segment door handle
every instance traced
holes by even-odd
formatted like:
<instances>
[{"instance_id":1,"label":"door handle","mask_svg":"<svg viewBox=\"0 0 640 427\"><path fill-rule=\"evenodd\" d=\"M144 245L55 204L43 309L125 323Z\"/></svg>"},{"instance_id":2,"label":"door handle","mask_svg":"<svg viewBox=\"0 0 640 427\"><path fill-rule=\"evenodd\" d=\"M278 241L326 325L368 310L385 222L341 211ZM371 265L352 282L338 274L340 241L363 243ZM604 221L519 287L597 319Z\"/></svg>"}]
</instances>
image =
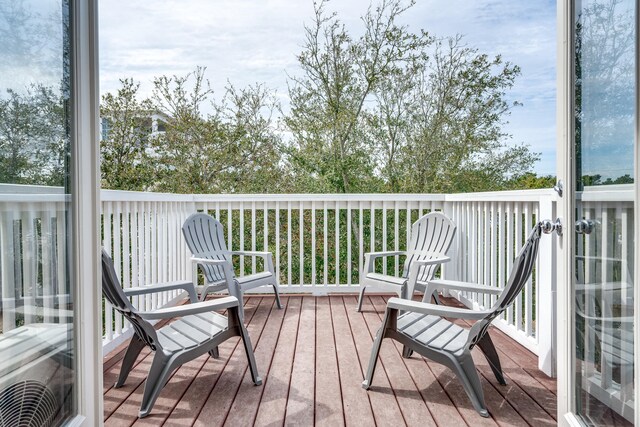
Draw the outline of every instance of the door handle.
<instances>
[{"instance_id":1,"label":"door handle","mask_svg":"<svg viewBox=\"0 0 640 427\"><path fill-rule=\"evenodd\" d=\"M597 224L597 221L586 219L583 218L575 222L575 232L579 234L591 234Z\"/></svg>"},{"instance_id":2,"label":"door handle","mask_svg":"<svg viewBox=\"0 0 640 427\"><path fill-rule=\"evenodd\" d=\"M563 229L561 220L562 219L558 218L554 222L550 220L543 220L540 222L543 233L547 234L551 234L554 230L559 235L557 236L562 236Z\"/></svg>"}]
</instances>

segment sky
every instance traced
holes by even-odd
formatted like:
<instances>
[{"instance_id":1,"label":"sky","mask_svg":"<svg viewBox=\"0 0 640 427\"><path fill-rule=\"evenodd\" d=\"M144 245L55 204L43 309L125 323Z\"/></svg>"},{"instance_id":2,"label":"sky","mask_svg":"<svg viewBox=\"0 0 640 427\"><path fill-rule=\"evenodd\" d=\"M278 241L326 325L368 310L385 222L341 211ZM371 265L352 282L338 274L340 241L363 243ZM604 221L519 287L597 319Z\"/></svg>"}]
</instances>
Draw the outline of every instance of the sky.
<instances>
[{"instance_id":1,"label":"sky","mask_svg":"<svg viewBox=\"0 0 640 427\"><path fill-rule=\"evenodd\" d=\"M310 22L313 14L313 0L162 0L151 2L147 0L105 0L100 2L100 84L102 93L113 92L119 87L119 78L131 77L140 82L142 96L150 95L152 77L162 75L185 75L199 66L207 67L206 75L217 95L222 95L225 84L230 80L237 88L260 82L275 90L283 105L287 104L287 73L295 74L297 67L296 55L300 52L303 41L303 25ZM400 21L414 31L424 29L436 37L463 35L466 44L490 55L501 54L504 59L520 66L522 71L507 99L524 104L513 109L504 129L513 136L511 143L526 143L542 157L533 170L542 175L555 174L556 2L552 0L416 0L416 4ZM360 19L370 4L370 0L332 0L327 7L336 11L349 30L356 34L363 30Z\"/></svg>"}]
</instances>

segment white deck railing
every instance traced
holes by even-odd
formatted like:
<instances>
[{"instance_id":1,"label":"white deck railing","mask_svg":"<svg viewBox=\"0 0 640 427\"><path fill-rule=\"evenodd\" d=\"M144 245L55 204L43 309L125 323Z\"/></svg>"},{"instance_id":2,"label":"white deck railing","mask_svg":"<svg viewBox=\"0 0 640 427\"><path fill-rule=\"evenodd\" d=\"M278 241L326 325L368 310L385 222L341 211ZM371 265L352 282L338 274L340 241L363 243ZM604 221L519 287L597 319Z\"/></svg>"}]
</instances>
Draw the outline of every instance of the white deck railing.
<instances>
[{"instance_id":1,"label":"white deck railing","mask_svg":"<svg viewBox=\"0 0 640 427\"><path fill-rule=\"evenodd\" d=\"M322 294L334 292L357 292L364 252L385 250L404 249L413 220L432 210L442 210L454 220L459 229L452 249L453 261L445 266L442 274L448 278L486 283L499 287L504 286L513 259L532 225L541 218L555 218L555 192L544 190L447 195L437 194L315 194L293 195L186 195L103 190L101 194L103 219L102 235L104 248L113 256L117 271L124 287L174 280L194 280L195 276L180 229L187 216L196 211L206 211L219 219L227 231L227 245L235 250L267 250L272 252L283 292ZM553 343L553 310L555 286L555 259L553 237L544 236L534 275L514 306L495 324L540 357L540 367L550 374L555 366ZM5 212L12 211L14 216L3 216L0 238L3 298L3 314L10 311L12 285L17 279L7 276L5 266L18 262L8 249L25 248L46 230L38 226L17 234L17 224L37 224L42 215L43 224L52 221L49 196L42 195L23 201L22 196L5 191L1 203ZM132 333L124 319L106 304L104 314L104 350L108 352ZM174 292L161 295L137 298L133 303L148 310L172 303L178 295ZM237 274L245 274L263 268L257 260L240 258L234 261ZM402 271L402 259L389 258L375 266L382 272L397 274ZM482 306L491 302L473 294L455 294L458 299L470 306ZM57 227L55 242L64 242L65 229ZM32 250L37 259L45 260L41 245ZM9 318L3 321L4 329L13 323ZM27 298L34 292L23 286ZM32 279L47 282L44 276ZM24 255L23 262L34 262Z\"/></svg>"}]
</instances>

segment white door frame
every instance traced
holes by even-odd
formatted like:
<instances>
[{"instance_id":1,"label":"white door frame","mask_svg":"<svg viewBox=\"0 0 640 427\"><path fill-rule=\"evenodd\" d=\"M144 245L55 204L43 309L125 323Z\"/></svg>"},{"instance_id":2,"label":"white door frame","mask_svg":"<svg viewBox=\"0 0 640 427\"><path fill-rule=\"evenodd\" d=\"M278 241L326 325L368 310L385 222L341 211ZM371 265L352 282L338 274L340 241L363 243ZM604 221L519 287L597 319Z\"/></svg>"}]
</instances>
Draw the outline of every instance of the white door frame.
<instances>
[{"instance_id":1,"label":"white door frame","mask_svg":"<svg viewBox=\"0 0 640 427\"><path fill-rule=\"evenodd\" d=\"M573 268L575 208L575 148L573 144L573 137L575 129L574 116L573 83L575 54L573 31L574 0L557 0L557 177L563 182L565 190L563 197L559 199L558 211L564 225L565 233L558 239L557 300L557 374L558 424L562 426L582 426L581 422L575 415L575 369L573 358L575 349L574 326L572 310L574 304L573 291L575 273ZM638 215L640 204L640 151L638 147L640 136L638 114L640 110L640 95L636 93L636 103L634 185L635 195L634 206L635 278L640 270L640 215ZM635 403L640 402L640 308L640 283L635 279L634 292L635 386ZM640 86L640 56L638 50L638 29L640 29L639 6L636 0L636 92ZM635 425L640 426L640 410L635 410Z\"/></svg>"},{"instance_id":2,"label":"white door frame","mask_svg":"<svg viewBox=\"0 0 640 427\"><path fill-rule=\"evenodd\" d=\"M101 275L99 233L100 216L99 205L99 151L98 146L99 122L98 49L98 0L72 0L71 22L72 70L72 148L71 163L73 261L74 311L74 328L76 341L76 391L78 416L71 425L99 426L103 424L101 311L102 312L100 279Z\"/></svg>"}]
</instances>

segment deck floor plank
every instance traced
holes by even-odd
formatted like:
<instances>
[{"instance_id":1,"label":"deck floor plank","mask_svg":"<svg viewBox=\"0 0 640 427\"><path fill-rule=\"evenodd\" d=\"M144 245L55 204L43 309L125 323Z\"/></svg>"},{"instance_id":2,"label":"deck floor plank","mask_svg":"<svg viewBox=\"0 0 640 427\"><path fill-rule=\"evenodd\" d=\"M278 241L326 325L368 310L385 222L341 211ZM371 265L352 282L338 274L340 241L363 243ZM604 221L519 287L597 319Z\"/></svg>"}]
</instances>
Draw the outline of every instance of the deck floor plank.
<instances>
[{"instance_id":1,"label":"deck floor plank","mask_svg":"<svg viewBox=\"0 0 640 427\"><path fill-rule=\"evenodd\" d=\"M322 426L341 426L345 425L342 393L335 345L333 322L329 298L317 298L315 334L316 341L315 398L315 425Z\"/></svg>"},{"instance_id":2,"label":"deck floor plank","mask_svg":"<svg viewBox=\"0 0 640 427\"><path fill-rule=\"evenodd\" d=\"M294 358L302 301L302 297L290 297L287 303L285 316L268 375L264 379L263 391L254 424L260 426L280 425L285 412L289 390L292 366L291 362Z\"/></svg>"},{"instance_id":3,"label":"deck floor plank","mask_svg":"<svg viewBox=\"0 0 640 427\"><path fill-rule=\"evenodd\" d=\"M555 425L556 391L555 381L538 370L536 356L494 327L489 331L499 352L508 386L498 385L482 353L474 350L474 359L479 371L491 417L487 419L480 417L470 403L459 381L448 368L415 355L408 359L401 358L401 346L393 340L384 340L372 389L366 392L360 386L368 365L373 339L381 323L387 297L369 296L365 301L363 314L355 311L356 298L351 295L336 295L329 297L293 296L283 297L284 310L276 309L273 297L248 296L245 300L246 319L263 385L258 388L252 385L243 347L236 338L226 341L220 348L221 357L215 360L205 355L180 367L165 386L150 416L141 420L137 419L144 382L153 354L146 350L141 353L125 385L118 389L112 387L119 371L124 350L122 345L105 357L104 376L105 426L149 425L186 426L256 425L263 426L298 425L391 425L488 426Z\"/></svg>"},{"instance_id":4,"label":"deck floor plank","mask_svg":"<svg viewBox=\"0 0 640 427\"><path fill-rule=\"evenodd\" d=\"M346 310L353 310L352 306L345 307L343 297L331 296L330 301L334 330L335 348L340 373L345 422L346 426L374 426L375 422L369 398L367 392L362 388L361 383L364 377L364 373L357 356L357 350L352 337L347 318Z\"/></svg>"},{"instance_id":5,"label":"deck floor plank","mask_svg":"<svg viewBox=\"0 0 640 427\"><path fill-rule=\"evenodd\" d=\"M376 424L380 426L393 425L401 425L406 424L399 406L395 395L391 389L388 378L384 369L381 363L374 376L374 383L379 390L376 392L368 392ZM373 340L368 330L363 313L356 312L356 299L353 297L345 297L345 307L352 335L363 372L363 376L359 383L361 383L368 366ZM369 305L366 309L373 310Z\"/></svg>"},{"instance_id":6,"label":"deck floor plank","mask_svg":"<svg viewBox=\"0 0 640 427\"><path fill-rule=\"evenodd\" d=\"M295 425L304 426L313 425L315 417L315 334L316 308L316 299L311 296L304 296L302 300L302 305L299 322L296 346L294 357L286 409L285 414L285 425Z\"/></svg>"}]
</instances>

